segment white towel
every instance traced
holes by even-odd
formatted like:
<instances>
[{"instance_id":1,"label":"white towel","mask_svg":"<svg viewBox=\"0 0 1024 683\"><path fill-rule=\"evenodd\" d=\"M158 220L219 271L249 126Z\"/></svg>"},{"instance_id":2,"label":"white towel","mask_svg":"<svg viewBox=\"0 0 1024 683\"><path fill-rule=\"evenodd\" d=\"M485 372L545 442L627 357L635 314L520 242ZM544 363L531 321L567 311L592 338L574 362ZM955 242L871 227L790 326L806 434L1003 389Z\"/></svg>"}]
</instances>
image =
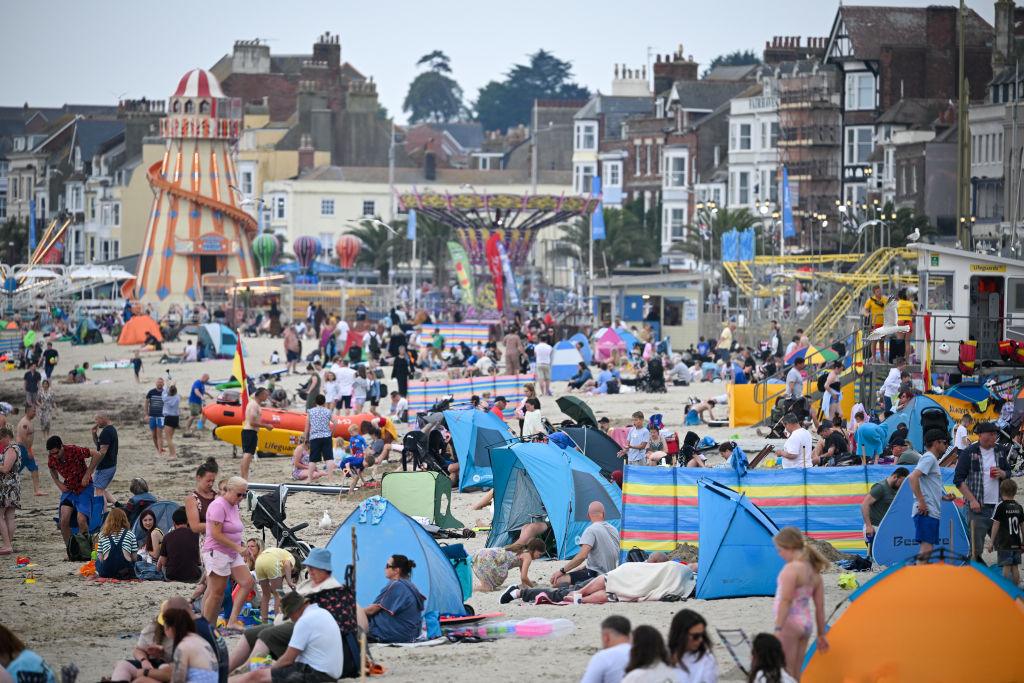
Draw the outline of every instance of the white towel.
<instances>
[{"instance_id":1,"label":"white towel","mask_svg":"<svg viewBox=\"0 0 1024 683\"><path fill-rule=\"evenodd\" d=\"M657 601L668 595L677 595L688 598L694 588L695 580L693 572L688 566L672 561L658 563L638 562L628 562L620 565L606 575L606 591L616 595L620 601Z\"/></svg>"}]
</instances>

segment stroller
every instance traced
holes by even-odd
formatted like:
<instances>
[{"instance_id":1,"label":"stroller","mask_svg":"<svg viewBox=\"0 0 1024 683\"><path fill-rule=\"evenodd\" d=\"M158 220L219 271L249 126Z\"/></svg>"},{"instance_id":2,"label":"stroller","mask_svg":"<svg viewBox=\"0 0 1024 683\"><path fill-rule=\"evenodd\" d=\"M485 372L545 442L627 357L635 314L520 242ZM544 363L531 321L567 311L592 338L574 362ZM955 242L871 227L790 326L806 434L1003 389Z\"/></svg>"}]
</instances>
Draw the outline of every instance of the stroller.
<instances>
[{"instance_id":1,"label":"stroller","mask_svg":"<svg viewBox=\"0 0 1024 683\"><path fill-rule=\"evenodd\" d=\"M263 531L263 542L268 529L279 547L290 551L300 564L309 554L311 546L297 537L296 533L308 527L308 523L303 523L293 527L286 526L285 499L287 495L287 487L283 485L276 491L271 491L254 498L250 495L249 501L252 512L251 519L255 527Z\"/></svg>"},{"instance_id":2,"label":"stroller","mask_svg":"<svg viewBox=\"0 0 1024 683\"><path fill-rule=\"evenodd\" d=\"M646 374L639 379L637 389L644 392L651 393L664 393L667 391L666 387L663 364L660 358L656 357L648 361L646 368Z\"/></svg>"},{"instance_id":3,"label":"stroller","mask_svg":"<svg viewBox=\"0 0 1024 683\"><path fill-rule=\"evenodd\" d=\"M449 461L447 447L441 432L427 427L429 431L414 430L407 433L403 439L402 462L402 468L405 472L411 459L413 472L424 468L436 471L448 477L447 461Z\"/></svg>"},{"instance_id":4,"label":"stroller","mask_svg":"<svg viewBox=\"0 0 1024 683\"><path fill-rule=\"evenodd\" d=\"M802 422L810 417L807 398L803 397L795 399L787 399L784 395L777 399L768 419L770 425L767 431L761 428L757 430L759 436L770 438L780 439L788 437L784 429L782 421L786 414L792 412Z\"/></svg>"}]
</instances>

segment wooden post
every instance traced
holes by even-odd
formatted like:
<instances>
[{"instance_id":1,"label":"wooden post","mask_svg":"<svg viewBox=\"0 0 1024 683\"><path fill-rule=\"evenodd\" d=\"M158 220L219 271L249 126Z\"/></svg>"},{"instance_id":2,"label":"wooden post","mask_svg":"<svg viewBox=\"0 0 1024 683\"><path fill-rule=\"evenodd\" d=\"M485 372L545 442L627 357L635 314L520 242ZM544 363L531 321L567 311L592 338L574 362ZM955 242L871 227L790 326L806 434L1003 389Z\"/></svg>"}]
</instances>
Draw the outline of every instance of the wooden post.
<instances>
[{"instance_id":1,"label":"wooden post","mask_svg":"<svg viewBox=\"0 0 1024 683\"><path fill-rule=\"evenodd\" d=\"M353 595L355 596L357 588L357 537L355 525L351 529L352 547L352 585ZM361 630L359 633L360 653L359 668L360 681L365 681L366 677L366 640L367 634Z\"/></svg>"}]
</instances>

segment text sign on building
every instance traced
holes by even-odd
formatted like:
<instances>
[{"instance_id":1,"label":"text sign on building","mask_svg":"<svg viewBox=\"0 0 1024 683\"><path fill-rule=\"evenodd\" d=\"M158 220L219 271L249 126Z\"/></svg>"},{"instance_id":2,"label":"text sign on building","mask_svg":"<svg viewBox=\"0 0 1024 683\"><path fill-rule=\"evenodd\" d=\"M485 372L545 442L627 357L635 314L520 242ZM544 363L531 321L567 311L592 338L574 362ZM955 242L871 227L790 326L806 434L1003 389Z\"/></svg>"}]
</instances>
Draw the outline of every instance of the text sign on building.
<instances>
[{"instance_id":1,"label":"text sign on building","mask_svg":"<svg viewBox=\"0 0 1024 683\"><path fill-rule=\"evenodd\" d=\"M233 243L224 236L214 233L207 233L193 240L176 240L175 250L178 254L195 255L211 255L224 256L233 253Z\"/></svg>"},{"instance_id":2,"label":"text sign on building","mask_svg":"<svg viewBox=\"0 0 1024 683\"><path fill-rule=\"evenodd\" d=\"M979 273L1006 273L1006 265L988 264L970 264L970 272Z\"/></svg>"}]
</instances>

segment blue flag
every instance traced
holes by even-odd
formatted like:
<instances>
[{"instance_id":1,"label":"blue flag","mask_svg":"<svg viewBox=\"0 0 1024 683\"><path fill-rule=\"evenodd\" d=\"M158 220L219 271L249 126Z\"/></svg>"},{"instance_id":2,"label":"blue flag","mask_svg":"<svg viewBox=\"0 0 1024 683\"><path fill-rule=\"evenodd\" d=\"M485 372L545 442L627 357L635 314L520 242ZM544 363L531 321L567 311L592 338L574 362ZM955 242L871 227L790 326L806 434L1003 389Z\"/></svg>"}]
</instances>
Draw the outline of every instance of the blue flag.
<instances>
[{"instance_id":1,"label":"blue flag","mask_svg":"<svg viewBox=\"0 0 1024 683\"><path fill-rule=\"evenodd\" d=\"M592 230L592 239L596 241L606 239L606 231L603 212L603 203L599 203L595 210L591 216Z\"/></svg>"},{"instance_id":2,"label":"blue flag","mask_svg":"<svg viewBox=\"0 0 1024 683\"><path fill-rule=\"evenodd\" d=\"M755 257L755 234L753 228L739 232L739 252L737 260L744 261L753 261Z\"/></svg>"},{"instance_id":3,"label":"blue flag","mask_svg":"<svg viewBox=\"0 0 1024 683\"><path fill-rule=\"evenodd\" d=\"M416 232L417 222L415 209L410 209L407 224L407 239L412 240L416 240Z\"/></svg>"},{"instance_id":4,"label":"blue flag","mask_svg":"<svg viewBox=\"0 0 1024 683\"><path fill-rule=\"evenodd\" d=\"M782 180L783 186L782 190L783 206L782 216L783 222L783 234L784 238L792 238L796 236L793 217L793 212L791 194L787 167L783 165L783 173Z\"/></svg>"},{"instance_id":5,"label":"blue flag","mask_svg":"<svg viewBox=\"0 0 1024 683\"><path fill-rule=\"evenodd\" d=\"M735 228L722 234L721 239L721 261L726 262L739 261L739 233Z\"/></svg>"},{"instance_id":6,"label":"blue flag","mask_svg":"<svg viewBox=\"0 0 1024 683\"><path fill-rule=\"evenodd\" d=\"M29 242L29 260L31 260L36 244L36 204L34 199L29 201L29 232L28 236Z\"/></svg>"}]
</instances>

